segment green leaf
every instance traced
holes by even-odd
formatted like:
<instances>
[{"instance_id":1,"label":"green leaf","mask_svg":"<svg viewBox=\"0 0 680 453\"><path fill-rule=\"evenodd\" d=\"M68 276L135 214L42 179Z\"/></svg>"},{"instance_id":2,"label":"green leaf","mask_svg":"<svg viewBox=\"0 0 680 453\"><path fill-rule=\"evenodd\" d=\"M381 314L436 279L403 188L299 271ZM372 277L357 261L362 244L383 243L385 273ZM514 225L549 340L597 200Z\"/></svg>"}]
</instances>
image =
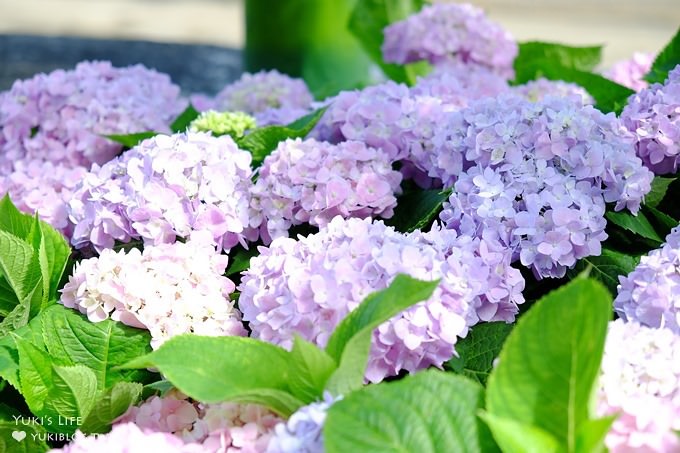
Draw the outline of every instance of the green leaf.
<instances>
[{"instance_id":1,"label":"green leaf","mask_svg":"<svg viewBox=\"0 0 680 453\"><path fill-rule=\"evenodd\" d=\"M654 208L658 206L661 202L665 196L671 183L677 179L673 177L667 177L655 176L652 182L651 186L651 190L645 197L644 201L644 205L650 207Z\"/></svg>"},{"instance_id":2,"label":"green leaf","mask_svg":"<svg viewBox=\"0 0 680 453\"><path fill-rule=\"evenodd\" d=\"M63 275L69 257L71 253L71 249L67 241L63 235L44 221L40 221L40 227L42 235L42 241L39 251L39 255L43 280L49 283L48 287L49 289L48 296L50 300L59 300L59 295L58 290L60 281Z\"/></svg>"},{"instance_id":3,"label":"green leaf","mask_svg":"<svg viewBox=\"0 0 680 453\"><path fill-rule=\"evenodd\" d=\"M252 155L253 162L253 166L259 165L264 159L268 155L278 146L278 143L287 139L302 138L306 136L314 127L326 111L327 107L324 107L291 123L286 126L267 126L253 130L247 135L237 141L239 148L249 151Z\"/></svg>"},{"instance_id":4,"label":"green leaf","mask_svg":"<svg viewBox=\"0 0 680 453\"><path fill-rule=\"evenodd\" d=\"M171 132L185 132L188 127L192 121L199 117L200 114L190 103L185 110L176 118L170 126Z\"/></svg>"},{"instance_id":5,"label":"green leaf","mask_svg":"<svg viewBox=\"0 0 680 453\"><path fill-rule=\"evenodd\" d=\"M486 386L487 377L493 368L493 362L500 352L505 340L514 326L503 322L480 323L473 327L465 338L456 343L456 351L458 355L443 365L445 368L467 377Z\"/></svg>"},{"instance_id":6,"label":"green leaf","mask_svg":"<svg viewBox=\"0 0 680 453\"><path fill-rule=\"evenodd\" d=\"M30 244L12 234L5 231L0 231L0 271L19 300L23 300L30 296L33 291L40 282L41 275L40 270L33 258L34 252Z\"/></svg>"},{"instance_id":7,"label":"green leaf","mask_svg":"<svg viewBox=\"0 0 680 453\"><path fill-rule=\"evenodd\" d=\"M0 317L4 317L8 315L14 308L20 302L16 295L7 281L1 274L0 277Z\"/></svg>"},{"instance_id":8,"label":"green leaf","mask_svg":"<svg viewBox=\"0 0 680 453\"><path fill-rule=\"evenodd\" d=\"M584 423L578 435L576 443L576 452L583 453L601 453L607 451L604 443L605 438L617 416L616 415L588 421Z\"/></svg>"},{"instance_id":9,"label":"green leaf","mask_svg":"<svg viewBox=\"0 0 680 453\"><path fill-rule=\"evenodd\" d=\"M590 277L594 278L604 284L612 295L617 295L618 277L632 272L639 262L639 257L630 256L614 250L603 248L600 255L587 257L579 260L574 268L568 271L568 276L572 278L590 267Z\"/></svg>"},{"instance_id":10,"label":"green leaf","mask_svg":"<svg viewBox=\"0 0 680 453\"><path fill-rule=\"evenodd\" d=\"M254 339L238 337L206 337L195 335L178 335L165 342L160 348L145 356L133 360L123 367L128 368L140 368L155 367L163 374L165 378L186 395L202 402L211 403L225 401L236 401L243 396L250 398L261 394L260 402L273 408L288 404L292 401L299 407L304 404L291 396L286 402L281 394L289 393L289 383L291 371L290 353L280 347ZM285 416L291 413L281 412Z\"/></svg>"},{"instance_id":11,"label":"green leaf","mask_svg":"<svg viewBox=\"0 0 680 453\"><path fill-rule=\"evenodd\" d=\"M111 320L106 320L95 323L89 321L77 312L60 305L54 305L43 313L43 334L46 347L51 355L62 358L72 364L84 365L93 370L96 377L98 391L108 388L121 381L144 381L148 376L149 372L134 370L118 370L114 368L138 357L142 357L151 351L149 331L133 328Z\"/></svg>"},{"instance_id":12,"label":"green leaf","mask_svg":"<svg viewBox=\"0 0 680 453\"><path fill-rule=\"evenodd\" d=\"M410 66L405 67L400 65L385 63L382 57L383 31L386 26L392 23L403 19L421 9L423 5L423 0L364 0L356 2L355 7L351 14L348 25L350 30L359 40L367 53L389 78L397 82L413 84L417 75L422 74L422 65L414 67Z\"/></svg>"},{"instance_id":13,"label":"green leaf","mask_svg":"<svg viewBox=\"0 0 680 453\"><path fill-rule=\"evenodd\" d=\"M126 148L133 148L145 140L160 134L159 132L150 131L141 132L128 134L114 134L104 135L104 137L115 142L122 144Z\"/></svg>"},{"instance_id":14,"label":"green leaf","mask_svg":"<svg viewBox=\"0 0 680 453\"><path fill-rule=\"evenodd\" d=\"M87 434L94 433L105 433L109 431L111 426L112 421L127 411L128 408L136 403L141 395L142 391L142 385L138 383L126 382L117 382L114 386L108 389L98 396L96 402L80 428L82 432Z\"/></svg>"},{"instance_id":15,"label":"green leaf","mask_svg":"<svg viewBox=\"0 0 680 453\"><path fill-rule=\"evenodd\" d=\"M329 453L342 452L412 452L425 453L445 451L450 452L477 452L493 450L488 444L489 433L475 414L483 406L483 387L462 377L431 370L408 376L402 380L368 386L350 394L330 407L323 431L325 452Z\"/></svg>"},{"instance_id":16,"label":"green leaf","mask_svg":"<svg viewBox=\"0 0 680 453\"><path fill-rule=\"evenodd\" d=\"M400 232L411 232L417 229L423 229L431 224L437 216L441 210L443 202L447 201L451 194L451 189L445 190L428 190L416 191L399 197L396 209L393 217L386 220L385 224L393 226Z\"/></svg>"},{"instance_id":17,"label":"green leaf","mask_svg":"<svg viewBox=\"0 0 680 453\"><path fill-rule=\"evenodd\" d=\"M611 297L602 285L590 279L580 278L550 293L537 302L519 321L507 339L500 355L498 364L489 377L487 388L487 410L492 415L536 427L549 433L569 452L575 452L577 436L589 418L590 401L599 371L608 324L611 317Z\"/></svg>"},{"instance_id":18,"label":"green leaf","mask_svg":"<svg viewBox=\"0 0 680 453\"><path fill-rule=\"evenodd\" d=\"M335 361L339 366L328 381L327 389L335 394L345 394L354 389L361 387L368 358L371 337L373 330L381 324L407 308L421 301L428 299L440 281L427 282L415 279L407 275L399 274L386 289L368 295L363 302L345 317L336 328L330 338L326 347L326 351Z\"/></svg>"},{"instance_id":19,"label":"green leaf","mask_svg":"<svg viewBox=\"0 0 680 453\"><path fill-rule=\"evenodd\" d=\"M605 219L626 230L643 237L651 240L659 244L663 241L656 232L643 212L638 212L636 216L628 212L610 212L605 213Z\"/></svg>"},{"instance_id":20,"label":"green leaf","mask_svg":"<svg viewBox=\"0 0 680 453\"><path fill-rule=\"evenodd\" d=\"M41 350L44 350L44 344L42 336L42 320L40 315L31 320L28 324L17 329L10 335L0 338L0 377L4 379L12 385L15 389L20 390L19 371L19 358L17 346L14 338L17 336L29 342Z\"/></svg>"},{"instance_id":21,"label":"green leaf","mask_svg":"<svg viewBox=\"0 0 680 453\"><path fill-rule=\"evenodd\" d=\"M6 414L8 415L3 414L0 418L0 452L11 453L42 453L51 449L45 441L47 437L45 430L40 424L32 422L31 418L23 416L19 413Z\"/></svg>"},{"instance_id":22,"label":"green leaf","mask_svg":"<svg viewBox=\"0 0 680 453\"><path fill-rule=\"evenodd\" d=\"M552 64L567 68L585 71L591 71L597 67L601 60L602 56L602 46L592 46L578 47L565 45L557 43L531 41L529 42L519 43L519 51L514 63L514 67L519 73L526 74L525 67L533 67L536 61L548 61ZM515 80L519 83L525 83L531 79Z\"/></svg>"},{"instance_id":23,"label":"green leaf","mask_svg":"<svg viewBox=\"0 0 680 453\"><path fill-rule=\"evenodd\" d=\"M658 55L653 63L650 72L643 78L650 83L662 83L667 79L668 73L680 63L680 28L678 30L671 40Z\"/></svg>"},{"instance_id":24,"label":"green leaf","mask_svg":"<svg viewBox=\"0 0 680 453\"><path fill-rule=\"evenodd\" d=\"M511 419L496 416L487 412L483 412L479 415L487 424L490 428L496 441L504 453L550 453L559 451L559 443L552 435L537 427L521 423Z\"/></svg>"},{"instance_id":25,"label":"green leaf","mask_svg":"<svg viewBox=\"0 0 680 453\"><path fill-rule=\"evenodd\" d=\"M237 247L231 250L229 260L229 265L224 275L229 276L242 272L250 267L250 261L252 257L257 256L259 252L256 246L252 246L247 250L240 247Z\"/></svg>"},{"instance_id":26,"label":"green leaf","mask_svg":"<svg viewBox=\"0 0 680 453\"><path fill-rule=\"evenodd\" d=\"M647 206L642 206L642 211L647 213L651 222L655 224L656 228L656 231L660 232L663 237L669 234L672 229L678 226L679 222L667 214L653 207Z\"/></svg>"},{"instance_id":27,"label":"green leaf","mask_svg":"<svg viewBox=\"0 0 680 453\"><path fill-rule=\"evenodd\" d=\"M0 231L4 231L24 240L27 238L31 230L31 226L33 222L32 216L24 214L18 210L12 202L8 193L0 201Z\"/></svg>"},{"instance_id":28,"label":"green leaf","mask_svg":"<svg viewBox=\"0 0 680 453\"><path fill-rule=\"evenodd\" d=\"M291 353L291 366L290 387L293 394L298 398L305 403L311 403L322 398L325 385L331 375L336 369L337 366L335 362L324 350L320 349L315 345L303 339L299 336L295 335L293 346Z\"/></svg>"}]
</instances>

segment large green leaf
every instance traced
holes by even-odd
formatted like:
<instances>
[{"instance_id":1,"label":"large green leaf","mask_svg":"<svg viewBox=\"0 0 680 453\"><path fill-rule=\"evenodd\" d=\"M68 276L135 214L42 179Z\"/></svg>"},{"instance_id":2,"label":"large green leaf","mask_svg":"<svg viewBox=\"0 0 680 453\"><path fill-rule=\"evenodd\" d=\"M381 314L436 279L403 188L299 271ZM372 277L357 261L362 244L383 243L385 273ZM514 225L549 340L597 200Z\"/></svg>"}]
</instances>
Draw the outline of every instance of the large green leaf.
<instances>
[{"instance_id":1,"label":"large green leaf","mask_svg":"<svg viewBox=\"0 0 680 453\"><path fill-rule=\"evenodd\" d=\"M0 231L4 231L13 235L21 239L26 239L31 231L32 220L31 216L25 214L19 211L12 202L8 194L6 194L0 201Z\"/></svg>"},{"instance_id":2,"label":"large green leaf","mask_svg":"<svg viewBox=\"0 0 680 453\"><path fill-rule=\"evenodd\" d=\"M589 279L579 278L543 297L521 318L507 339L500 355L498 364L489 377L487 388L487 409L490 414L499 418L513 420L521 424L534 426L552 435L569 452L576 451L577 436L590 418L589 410L595 382L598 375L609 320L611 316L611 297L600 283Z\"/></svg>"},{"instance_id":3,"label":"large green leaf","mask_svg":"<svg viewBox=\"0 0 680 453\"><path fill-rule=\"evenodd\" d=\"M478 384L459 376L432 370L412 375L398 381L368 386L350 394L330 407L323 431L325 451L329 453L342 452L412 452L417 453L452 452L479 452L496 450L484 425L476 416L477 411L483 407L483 388Z\"/></svg>"},{"instance_id":4,"label":"large green leaf","mask_svg":"<svg viewBox=\"0 0 680 453\"><path fill-rule=\"evenodd\" d=\"M165 378L186 395L203 402L240 401L259 397L262 403L280 411L286 416L291 413L281 410L282 406L294 404L304 405L290 394L289 385L291 370L290 353L280 347L254 339L238 337L207 337L187 334L174 337L164 343L160 348L145 356L133 360L123 367L128 368L140 368L155 367L163 374Z\"/></svg>"},{"instance_id":5,"label":"large green leaf","mask_svg":"<svg viewBox=\"0 0 680 453\"><path fill-rule=\"evenodd\" d=\"M160 134L158 132L150 131L146 131L144 132L140 132L128 134L114 134L104 135L104 137L112 141L122 144L126 148L133 148L139 144L143 141L147 139L155 136Z\"/></svg>"},{"instance_id":6,"label":"large green leaf","mask_svg":"<svg viewBox=\"0 0 680 453\"><path fill-rule=\"evenodd\" d=\"M566 273L572 278L584 271L589 270L589 275L604 284L612 295L616 295L619 282L619 276L624 276L632 272L639 262L641 258L632 256L613 250L607 248L603 248L599 256L589 256L578 261L575 267Z\"/></svg>"},{"instance_id":7,"label":"large green leaf","mask_svg":"<svg viewBox=\"0 0 680 453\"><path fill-rule=\"evenodd\" d=\"M405 195L398 198L398 202L393 217L386 220L385 224L393 226L400 232L409 232L419 229L423 229L432 224L435 219L441 210L443 203L448 200L451 194L451 190L440 190L419 190Z\"/></svg>"},{"instance_id":8,"label":"large green leaf","mask_svg":"<svg viewBox=\"0 0 680 453\"><path fill-rule=\"evenodd\" d=\"M14 235L5 231L0 231L0 271L19 300L23 300L30 296L40 282L41 276L40 269L36 259L34 261L34 252L30 244Z\"/></svg>"},{"instance_id":9,"label":"large green leaf","mask_svg":"<svg viewBox=\"0 0 680 453\"><path fill-rule=\"evenodd\" d=\"M651 83L662 83L666 80L668 73L680 63L680 28L678 30L671 40L658 55L655 60L649 73L645 76L645 80Z\"/></svg>"},{"instance_id":10,"label":"large green leaf","mask_svg":"<svg viewBox=\"0 0 680 453\"><path fill-rule=\"evenodd\" d=\"M112 421L124 413L129 407L137 402L142 392L142 385L138 383L124 382L118 382L110 388L98 395L97 399L92 409L83 422L80 428L83 433L105 433L109 431L111 426Z\"/></svg>"},{"instance_id":11,"label":"large green leaf","mask_svg":"<svg viewBox=\"0 0 680 453\"><path fill-rule=\"evenodd\" d=\"M375 63L379 65L385 74L394 81L411 84L415 82L417 76L424 73L422 65L415 66L411 65L404 66L385 63L382 57L383 31L386 26L392 23L403 19L420 9L423 5L423 0L362 0L356 2L348 24L349 28L359 40L366 51Z\"/></svg>"},{"instance_id":12,"label":"large green leaf","mask_svg":"<svg viewBox=\"0 0 680 453\"><path fill-rule=\"evenodd\" d=\"M608 212L604 215L606 219L616 225L628 231L638 235L644 238L649 239L657 243L657 245L661 243L662 239L654 229L643 212L638 212L638 214L634 215L628 212Z\"/></svg>"},{"instance_id":13,"label":"large green leaf","mask_svg":"<svg viewBox=\"0 0 680 453\"><path fill-rule=\"evenodd\" d=\"M174 120L170 126L171 131L175 133L180 132L185 132L187 128L188 128L192 121L199 117L200 114L190 103L182 113Z\"/></svg>"},{"instance_id":14,"label":"large green leaf","mask_svg":"<svg viewBox=\"0 0 680 453\"><path fill-rule=\"evenodd\" d=\"M121 381L144 381L150 373L140 370L119 370L114 368L151 352L149 331L126 326L121 323L110 320L92 323L75 311L60 305L55 305L46 310L42 315L44 341L48 351L53 356L62 358L72 364L84 365L93 370L96 377L98 391L108 388Z\"/></svg>"},{"instance_id":15,"label":"large green leaf","mask_svg":"<svg viewBox=\"0 0 680 453\"><path fill-rule=\"evenodd\" d=\"M677 178L673 177L667 177L655 176L653 180L652 179L651 189L649 193L645 195L644 204L646 206L654 208L658 206L661 202L665 196L670 186Z\"/></svg>"},{"instance_id":16,"label":"large green leaf","mask_svg":"<svg viewBox=\"0 0 680 453\"><path fill-rule=\"evenodd\" d=\"M557 43L531 41L529 42L519 43L519 51L514 63L515 70L522 76L516 78L516 83L525 83L533 78L524 79L527 73L525 67L534 67L536 61L545 62L562 67L586 71L592 71L600 63L602 56L602 46L594 46L576 47Z\"/></svg>"},{"instance_id":17,"label":"large green leaf","mask_svg":"<svg viewBox=\"0 0 680 453\"><path fill-rule=\"evenodd\" d=\"M44 344L42 334L42 317L39 315L31 320L28 324L21 327L13 331L13 335L7 335L4 337L0 338L0 377L4 379L12 385L15 389L20 390L19 373L19 361L18 350L15 341L15 337L17 336L29 342L41 350L44 350Z\"/></svg>"},{"instance_id":18,"label":"large green leaf","mask_svg":"<svg viewBox=\"0 0 680 453\"><path fill-rule=\"evenodd\" d=\"M399 274L387 288L381 291L375 292L366 297L363 302L341 321L329 339L326 351L338 364L338 368L330 378L327 387L333 394L344 394L354 389L361 387L368 358L372 331L381 324L405 309L421 301L428 299L438 285L438 281L427 282L415 279L407 275Z\"/></svg>"},{"instance_id":19,"label":"large green leaf","mask_svg":"<svg viewBox=\"0 0 680 453\"><path fill-rule=\"evenodd\" d=\"M456 349L458 356L444 364L445 368L468 377L484 385L493 367L493 363L500 352L505 340L514 326L503 322L480 323L473 327L465 338L457 342Z\"/></svg>"},{"instance_id":20,"label":"large green leaf","mask_svg":"<svg viewBox=\"0 0 680 453\"><path fill-rule=\"evenodd\" d=\"M42 453L48 451L50 448L45 441L47 435L43 427L30 417L28 417L3 405L0 409L0 452L9 453Z\"/></svg>"},{"instance_id":21,"label":"large green leaf","mask_svg":"<svg viewBox=\"0 0 680 453\"><path fill-rule=\"evenodd\" d=\"M496 441L504 453L551 453L559 451L559 443L552 435L541 429L531 425L521 423L511 419L498 417L484 411L480 416L487 424L490 428Z\"/></svg>"},{"instance_id":22,"label":"large green leaf","mask_svg":"<svg viewBox=\"0 0 680 453\"><path fill-rule=\"evenodd\" d=\"M310 403L322 398L324 388L328 379L338 366L333 359L322 349L296 335L294 339L293 347L291 351L291 366L290 387L293 394L298 398L305 403Z\"/></svg>"},{"instance_id":23,"label":"large green leaf","mask_svg":"<svg viewBox=\"0 0 680 453\"><path fill-rule=\"evenodd\" d=\"M54 301L59 299L58 287L66 266L69 257L71 253L71 249L67 241L63 235L44 221L40 221L40 226L42 238L41 244L38 251L40 263L44 281L49 282L48 299Z\"/></svg>"}]
</instances>

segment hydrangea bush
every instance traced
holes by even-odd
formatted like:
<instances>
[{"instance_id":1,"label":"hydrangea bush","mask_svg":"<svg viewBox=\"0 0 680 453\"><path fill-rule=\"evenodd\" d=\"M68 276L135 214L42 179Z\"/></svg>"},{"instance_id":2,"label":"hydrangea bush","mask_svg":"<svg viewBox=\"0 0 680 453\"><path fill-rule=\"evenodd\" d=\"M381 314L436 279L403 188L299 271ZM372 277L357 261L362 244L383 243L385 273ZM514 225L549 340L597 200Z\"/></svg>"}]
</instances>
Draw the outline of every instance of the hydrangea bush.
<instances>
[{"instance_id":1,"label":"hydrangea bush","mask_svg":"<svg viewBox=\"0 0 680 453\"><path fill-rule=\"evenodd\" d=\"M319 56L309 47L302 79L271 70L244 74L215 95L181 94L167 76L141 66L117 68L106 62L91 62L18 81L0 96L0 275L0 451L83 451L253 452L442 451L454 445L472 452L517 451L517 446L538 451L680 452L680 217L677 176L679 148L680 32L656 56L639 54L608 69L598 66L601 49L548 43L520 43L476 6L446 2L402 2L400 10L380 1L357 3L348 25L377 65L362 79L349 77L351 67L317 67ZM319 90L319 72L336 91Z\"/></svg>"}]
</instances>

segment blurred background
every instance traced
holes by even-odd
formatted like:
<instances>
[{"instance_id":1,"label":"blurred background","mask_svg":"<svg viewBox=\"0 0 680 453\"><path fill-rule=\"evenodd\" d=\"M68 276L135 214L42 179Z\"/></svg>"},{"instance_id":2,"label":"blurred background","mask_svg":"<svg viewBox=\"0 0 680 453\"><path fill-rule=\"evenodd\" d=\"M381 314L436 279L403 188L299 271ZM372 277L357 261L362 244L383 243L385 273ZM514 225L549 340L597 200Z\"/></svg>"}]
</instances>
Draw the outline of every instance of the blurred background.
<instances>
[{"instance_id":1,"label":"blurred background","mask_svg":"<svg viewBox=\"0 0 680 453\"><path fill-rule=\"evenodd\" d=\"M76 36L90 38L123 39L175 43L207 45L212 54L206 55L206 62L216 60L232 68L238 58L232 54L217 51L213 46L241 49L245 39L244 0L0 0L0 35ZM507 29L520 41L531 40L556 41L574 45L605 44L603 66L631 56L634 51L657 52L671 38L680 25L680 0L472 0L471 2L485 9L488 15ZM30 42L0 38L0 79L3 64L24 65L22 70L29 73L35 66L30 59L40 60L39 55L31 56L21 48ZM163 46L149 49L164 59ZM187 61L183 53L174 53L177 62ZM212 91L213 86L191 87L200 91ZM199 47L185 47L188 56ZM333 2L338 0L307 0L313 2ZM10 82L0 80L0 90L5 85ZM150 52L140 48L140 52Z\"/></svg>"}]
</instances>

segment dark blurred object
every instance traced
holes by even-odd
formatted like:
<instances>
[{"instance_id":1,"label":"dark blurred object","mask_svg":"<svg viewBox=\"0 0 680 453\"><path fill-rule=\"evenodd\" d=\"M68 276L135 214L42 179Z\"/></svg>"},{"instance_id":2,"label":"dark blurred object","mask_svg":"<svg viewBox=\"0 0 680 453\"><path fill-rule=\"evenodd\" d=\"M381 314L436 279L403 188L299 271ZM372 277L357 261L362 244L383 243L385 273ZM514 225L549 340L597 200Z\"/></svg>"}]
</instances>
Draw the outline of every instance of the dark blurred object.
<instances>
[{"instance_id":1,"label":"dark blurred object","mask_svg":"<svg viewBox=\"0 0 680 453\"><path fill-rule=\"evenodd\" d=\"M228 83L237 79L242 71L242 53L238 50L208 45L174 44L126 40L108 40L68 37L48 37L25 35L0 35L0 91L9 89L15 80L29 78L38 73L51 71L57 69L71 69L79 62L85 60L109 60L116 68L139 63L170 75L173 81L181 87L185 94L196 93L215 94Z\"/></svg>"}]
</instances>

